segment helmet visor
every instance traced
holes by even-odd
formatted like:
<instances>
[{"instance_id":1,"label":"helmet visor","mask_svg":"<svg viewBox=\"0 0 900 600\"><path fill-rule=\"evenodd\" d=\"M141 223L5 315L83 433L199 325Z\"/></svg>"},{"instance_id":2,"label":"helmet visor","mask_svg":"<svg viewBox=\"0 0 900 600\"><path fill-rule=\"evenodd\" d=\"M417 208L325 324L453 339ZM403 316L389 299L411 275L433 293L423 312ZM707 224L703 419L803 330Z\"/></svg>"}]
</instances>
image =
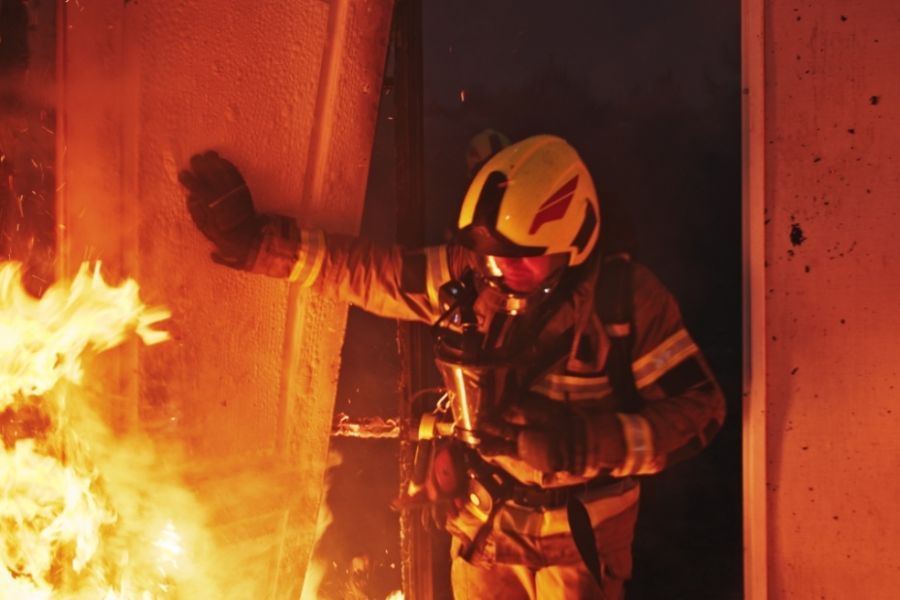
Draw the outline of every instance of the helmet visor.
<instances>
[{"instance_id":1,"label":"helmet visor","mask_svg":"<svg viewBox=\"0 0 900 600\"><path fill-rule=\"evenodd\" d=\"M568 263L568 254L561 253L547 255L519 257L505 257L490 255L484 257L483 272L490 280L511 292L521 294L529 294L555 285L558 281Z\"/></svg>"}]
</instances>

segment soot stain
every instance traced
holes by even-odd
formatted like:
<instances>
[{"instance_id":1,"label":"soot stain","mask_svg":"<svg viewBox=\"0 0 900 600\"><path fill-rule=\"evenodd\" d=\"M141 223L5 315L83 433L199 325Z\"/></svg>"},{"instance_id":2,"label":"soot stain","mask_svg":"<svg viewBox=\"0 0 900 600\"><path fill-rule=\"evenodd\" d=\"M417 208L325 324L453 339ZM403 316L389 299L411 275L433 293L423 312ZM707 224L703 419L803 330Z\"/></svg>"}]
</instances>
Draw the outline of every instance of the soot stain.
<instances>
[{"instance_id":1,"label":"soot stain","mask_svg":"<svg viewBox=\"0 0 900 600\"><path fill-rule=\"evenodd\" d=\"M804 243L807 239L802 229L798 223L792 223L790 233L790 241L793 246L798 246Z\"/></svg>"}]
</instances>

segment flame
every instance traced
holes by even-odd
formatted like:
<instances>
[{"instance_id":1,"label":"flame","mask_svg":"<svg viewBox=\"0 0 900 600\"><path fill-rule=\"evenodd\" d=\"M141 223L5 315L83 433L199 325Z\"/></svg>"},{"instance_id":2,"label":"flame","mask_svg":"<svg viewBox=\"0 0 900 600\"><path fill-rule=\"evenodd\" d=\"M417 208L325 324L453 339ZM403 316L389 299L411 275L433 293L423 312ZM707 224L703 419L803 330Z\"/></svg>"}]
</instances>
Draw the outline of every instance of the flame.
<instances>
[{"instance_id":1,"label":"flame","mask_svg":"<svg viewBox=\"0 0 900 600\"><path fill-rule=\"evenodd\" d=\"M358 588L349 587L342 590L323 590L323 584L327 576L335 573L338 569L338 564L327 557L320 545L329 527L334 520L334 515L327 500L332 484L332 475L334 470L342 465L344 458L341 452L334 448L330 448L328 458L325 482L318 511L315 538L313 549L304 577L303 584L299 600L321 600L325 598L340 597L370 597ZM354 572L367 570L369 566L369 561L367 557L357 557L352 560ZM388 594L385 600L404 600L405 596L399 589ZM351 586L345 581L345 585Z\"/></svg>"},{"instance_id":2,"label":"flame","mask_svg":"<svg viewBox=\"0 0 900 600\"><path fill-rule=\"evenodd\" d=\"M328 569L328 562L317 552L319 543L327 529L333 520L333 514L326 500L331 481L326 478L326 486L323 490L317 518L315 541L311 558L307 567L299 600L317 600L320 596L320 588ZM343 463L343 455L335 449L330 449L328 456L327 469L331 470Z\"/></svg>"},{"instance_id":3,"label":"flame","mask_svg":"<svg viewBox=\"0 0 900 600\"><path fill-rule=\"evenodd\" d=\"M33 298L25 291L21 281L21 266L17 263L5 263L0 270L0 410L6 409L19 398L39 396L52 389L63 379L79 385L82 380L82 356L89 347L100 353L123 342L127 333L134 331L147 344L155 344L168 339L168 333L152 329L153 325L170 317L167 310L146 308L138 296L138 285L131 278L118 287L109 287L101 276L99 262L92 269L83 263L72 283L52 286L39 301Z\"/></svg>"},{"instance_id":4,"label":"flame","mask_svg":"<svg viewBox=\"0 0 900 600\"><path fill-rule=\"evenodd\" d=\"M202 570L193 563L205 540L191 494L162 466L164 462L147 438L116 436L92 409L90 398L81 385L85 377L84 357L116 347L134 333L148 346L168 339L167 333L153 328L171 315L164 309L147 307L140 301L138 284L131 280L110 287L100 275L100 265L83 265L72 280L56 283L39 300L30 296L22 285L22 269L18 263L0 263L0 542L0 597L26 600L100 598L108 600L173 598L177 585L186 590Z\"/></svg>"}]
</instances>

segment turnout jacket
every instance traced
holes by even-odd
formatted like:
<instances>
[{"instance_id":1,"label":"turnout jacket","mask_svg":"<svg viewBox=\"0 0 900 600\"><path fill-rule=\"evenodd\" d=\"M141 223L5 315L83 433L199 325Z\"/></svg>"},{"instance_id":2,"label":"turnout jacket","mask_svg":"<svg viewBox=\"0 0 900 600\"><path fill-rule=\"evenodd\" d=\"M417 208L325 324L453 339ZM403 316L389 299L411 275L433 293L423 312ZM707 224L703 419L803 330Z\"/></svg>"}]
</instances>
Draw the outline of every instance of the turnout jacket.
<instances>
[{"instance_id":1,"label":"turnout jacket","mask_svg":"<svg viewBox=\"0 0 900 600\"><path fill-rule=\"evenodd\" d=\"M604 573L623 580L630 577L632 568L631 547L640 489L631 475L652 474L706 446L723 421L725 401L701 354L684 327L674 298L647 268L632 265L633 319L632 371L644 406L638 413L623 413L604 369L611 342L596 310L595 293L598 271L586 274L556 308L538 335L538 345L553 344L570 329L573 333L568 352L533 379L532 390L555 401L568 402L587 423L587 468L582 473L543 473L512 457L481 457L523 484L549 488L571 486L609 475L614 483L573 489L586 508ZM359 238L298 230L293 219L270 219L251 271L291 280L320 294L334 296L380 316L433 323L442 314L438 293L442 284L457 277L480 258L455 244L407 250L397 246L381 247ZM446 523L454 538L454 555L469 546L466 561L483 566L498 563L538 569L554 566L585 568L572 534L566 507L535 507L512 500L502 503L491 519L464 509ZM474 310L481 323L493 307L480 294Z\"/></svg>"},{"instance_id":2,"label":"turnout jacket","mask_svg":"<svg viewBox=\"0 0 900 600\"><path fill-rule=\"evenodd\" d=\"M622 413L604 369L610 341L595 307L596 271L584 275L538 334L538 344L551 344L567 331L572 337L570 351L535 378L531 390L556 401L569 402L587 422L587 469L581 473L542 473L511 457L485 458L522 483L548 487L567 486L585 482L601 474L617 477L651 474L706 447L724 420L725 401L701 353L682 324L681 314L672 295L646 267L633 265L633 374L644 406L638 413ZM252 270L292 281L384 317L433 323L442 313L438 295L440 286L476 264L477 255L462 247L448 244L409 251L398 246L381 247L356 237L298 230L292 219L275 220L266 225L263 241ZM479 320L491 309L490 303L476 303Z\"/></svg>"}]
</instances>

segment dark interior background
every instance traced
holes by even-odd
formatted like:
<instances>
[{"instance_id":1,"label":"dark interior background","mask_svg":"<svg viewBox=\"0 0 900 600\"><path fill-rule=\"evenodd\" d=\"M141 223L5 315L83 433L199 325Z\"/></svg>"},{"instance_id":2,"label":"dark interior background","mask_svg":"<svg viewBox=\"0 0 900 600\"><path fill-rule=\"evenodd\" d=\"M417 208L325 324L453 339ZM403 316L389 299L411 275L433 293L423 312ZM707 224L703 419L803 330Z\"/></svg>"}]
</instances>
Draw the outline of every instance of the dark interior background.
<instances>
[{"instance_id":1,"label":"dark interior background","mask_svg":"<svg viewBox=\"0 0 900 600\"><path fill-rule=\"evenodd\" d=\"M440 243L453 222L467 182L464 156L468 139L486 126L502 131L514 140L541 132L564 136L577 148L592 171L607 218L605 233L633 235L639 260L654 270L680 301L687 326L709 360L727 396L729 413L725 428L703 455L645 480L635 548L634 580L628 586L628 599L734 599L742 597L741 488L741 366L740 5L737 0L660 0L625 3L583 0L555 6L536 0L457 1L423 0L423 30L425 129L425 182L428 243ZM322 591L336 598L362 597L381 598L400 585L397 517L386 507L398 490L396 442L336 440L332 446L343 454L343 465L333 471L329 502L336 516L317 553L333 562ZM350 309L336 409L352 415L396 415L399 396L396 324ZM395 108L387 86L381 109L364 216L363 235L387 243L393 242L397 221L393 161ZM437 590L437 598L449 598L447 588Z\"/></svg>"}]
</instances>

